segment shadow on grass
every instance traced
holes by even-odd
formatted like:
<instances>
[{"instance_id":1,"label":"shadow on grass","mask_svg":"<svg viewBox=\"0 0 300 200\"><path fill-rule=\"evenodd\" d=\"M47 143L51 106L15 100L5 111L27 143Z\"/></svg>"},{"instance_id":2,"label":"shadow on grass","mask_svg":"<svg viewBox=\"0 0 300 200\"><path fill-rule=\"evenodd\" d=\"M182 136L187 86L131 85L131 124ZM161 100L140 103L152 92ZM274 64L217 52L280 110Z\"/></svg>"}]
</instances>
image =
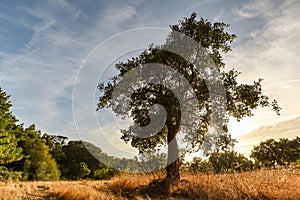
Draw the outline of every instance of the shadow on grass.
<instances>
[{"instance_id":1,"label":"shadow on grass","mask_svg":"<svg viewBox=\"0 0 300 200\"><path fill-rule=\"evenodd\" d=\"M181 180L178 185L179 186L174 186L168 187L163 180L154 180L149 184L144 186L134 187L126 187L126 184L122 185L119 185L119 187L110 187L110 189L116 196L120 196L129 199L137 199L137 197L141 197L143 199L187 199L204 200L208 199L207 193L201 188L197 187L187 180Z\"/></svg>"}]
</instances>

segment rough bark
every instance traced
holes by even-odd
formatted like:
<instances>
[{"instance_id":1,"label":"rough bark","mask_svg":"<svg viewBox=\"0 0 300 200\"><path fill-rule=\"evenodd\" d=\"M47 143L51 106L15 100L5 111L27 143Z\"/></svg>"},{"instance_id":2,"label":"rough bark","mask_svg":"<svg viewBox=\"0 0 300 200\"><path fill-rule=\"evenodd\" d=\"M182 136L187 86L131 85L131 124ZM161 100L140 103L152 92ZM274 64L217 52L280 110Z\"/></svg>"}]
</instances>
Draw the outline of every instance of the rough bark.
<instances>
[{"instance_id":1,"label":"rough bark","mask_svg":"<svg viewBox=\"0 0 300 200\"><path fill-rule=\"evenodd\" d=\"M178 144L176 139L176 135L178 131L178 126L174 125L171 125L169 128L167 137L168 143L168 164L166 167L167 175L165 181L167 185L178 185L178 184L180 180L180 175L179 166L180 168L179 151Z\"/></svg>"}]
</instances>

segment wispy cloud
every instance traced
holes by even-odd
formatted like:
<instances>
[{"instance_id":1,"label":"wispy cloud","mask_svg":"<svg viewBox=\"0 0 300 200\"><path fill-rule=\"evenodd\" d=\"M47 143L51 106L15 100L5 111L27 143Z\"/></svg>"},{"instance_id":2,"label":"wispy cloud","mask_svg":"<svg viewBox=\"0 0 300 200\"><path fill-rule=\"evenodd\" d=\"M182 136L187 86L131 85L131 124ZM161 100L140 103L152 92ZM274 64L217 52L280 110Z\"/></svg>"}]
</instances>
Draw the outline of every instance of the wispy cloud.
<instances>
[{"instance_id":1,"label":"wispy cloud","mask_svg":"<svg viewBox=\"0 0 300 200\"><path fill-rule=\"evenodd\" d=\"M114 23L121 24L126 20L130 19L134 16L137 15L137 11L134 7L130 6L124 6L126 7L117 8L119 7L114 7L107 10L106 11L104 14L104 20L107 20Z\"/></svg>"},{"instance_id":2,"label":"wispy cloud","mask_svg":"<svg viewBox=\"0 0 300 200\"><path fill-rule=\"evenodd\" d=\"M8 78L1 80L4 88L11 92L14 105L13 110L20 116L19 119L27 125L34 122L37 126L45 131L67 134L68 130L74 132L73 124L65 122L72 120L71 101L71 95L74 78L83 58L92 46L92 42L87 43L86 35L89 34L87 30L80 32L75 32L75 37L71 37L72 30L72 26L61 26L69 21L74 22L74 15L78 16L77 10L65 2L60 8L63 13L70 17L66 19L62 16L56 14L56 8L52 5L45 11L41 5L36 5L33 7L19 7L18 9L24 11L30 16L34 17L34 20L24 22L24 26L33 31L31 38L22 50L20 54L13 56L9 59L5 59L2 64L1 69Z\"/></svg>"},{"instance_id":3,"label":"wispy cloud","mask_svg":"<svg viewBox=\"0 0 300 200\"><path fill-rule=\"evenodd\" d=\"M104 11L99 8L90 13L89 10L84 10L84 8L66 1L61 1L57 2L47 2L46 5L37 3L31 6L22 5L17 7L15 11L22 11L25 17L19 21L25 29L30 29L32 33L28 35L29 41L25 43L18 54L10 56L7 52L3 52L1 56L3 58L0 70L1 85L6 91L12 95L12 100L14 104L13 110L24 124L36 123L38 128L50 133L70 135L75 129L72 112L72 90L74 81L78 70L84 59L93 48L100 42L104 40L113 32L122 31L124 22L133 18L138 14L136 8L139 4L135 3L128 5L125 3L116 5L112 4L107 4L101 6L106 8ZM92 109L96 106L92 95ZM105 66L97 65L100 68ZM129 24L127 28L131 28ZM120 44L113 44L116 46Z\"/></svg>"},{"instance_id":4,"label":"wispy cloud","mask_svg":"<svg viewBox=\"0 0 300 200\"><path fill-rule=\"evenodd\" d=\"M6 3L8 5L1 3L0 22L0 84L7 93L12 95L13 110L19 119L27 125L34 123L45 132L57 134L63 134L73 138L77 137L72 114L72 93L73 85L76 75L83 60L94 47L112 35L133 28L139 28L150 26L156 26L168 28L168 24L173 24L184 17L189 16L193 10L198 12L200 17L215 19L232 24L231 30L241 38L233 47L233 51L225 58L225 62L243 72L241 79L246 82L260 77L264 78L266 85L275 84L278 80L282 83L266 89L269 95L280 99L279 103L285 106L283 113L284 118L294 116L298 110L294 108L297 101L286 97L293 94L293 88L299 90L299 83L287 81L299 79L299 52L299 38L300 27L298 17L300 11L298 1L290 1L279 2L271 1L250 1L239 3L216 1L211 2L194 0L189 2L177 1L119 1L115 2L93 1L76 2L55 0L47 2ZM273 113L266 116L264 111L258 111L258 117L252 121L247 119L245 125L253 124L257 121L260 126L265 118L268 122L274 119ZM107 124L102 128L109 133L113 131L119 132L118 127ZM87 109L84 104L79 112L83 120L88 120ZM112 47L107 47L107 51L98 56L115 56ZM91 127L85 135L92 136L97 133L97 127ZM94 96L90 97L93 105L88 108L94 110L96 101ZM125 49L124 44L117 41L112 45ZM95 84L90 88L82 88L86 90L95 90ZM90 81L89 76L87 78L79 81ZM147 41L147 45L154 41ZM87 97L82 92L83 98ZM231 7L235 8L230 12Z\"/></svg>"},{"instance_id":5,"label":"wispy cloud","mask_svg":"<svg viewBox=\"0 0 300 200\"><path fill-rule=\"evenodd\" d=\"M273 11L281 14L271 17L264 17L265 22L263 26L261 26L259 30L254 30L251 32L244 32L243 34L249 36L247 40L233 47L233 51L226 55L225 56L225 60L231 68L233 66L243 72L241 76L244 81L248 81L253 80L259 77L263 78L266 85L274 83L285 81L292 79L299 79L299 69L300 61L299 57L300 51L299 47L300 43L298 39L300 30L300 23L297 17L300 10L300 4L295 2L293 5L290 1L287 1L280 6L274 3L271 7L279 6ZM262 6L260 12L269 12L269 8Z\"/></svg>"},{"instance_id":6,"label":"wispy cloud","mask_svg":"<svg viewBox=\"0 0 300 200\"><path fill-rule=\"evenodd\" d=\"M238 20L233 19L232 24L232 29L236 26L241 26L254 23L253 27L239 29L237 36L244 38L233 46L233 51L223 56L228 68L234 68L242 72L240 77L240 81L249 83L259 78L263 78L263 91L272 99L274 98L278 100L280 106L283 108L279 117L273 112L268 109L259 109L255 111L253 117L244 119L243 121L238 123L233 121L230 125L230 131L235 137L239 137L254 130L262 126L268 126L272 123L278 123L289 119L298 115L300 108L298 100L300 96L298 92L300 89L299 79L300 69L299 48L300 44L298 39L300 30L300 24L297 18L300 8L299 2L295 1L286 1L278 3L274 1L252 1L237 8L233 8L233 16L236 16ZM283 131L279 133L283 137L289 133ZM259 131L257 135L261 134L264 138L264 133ZM296 125L294 134L298 131ZM291 131L295 124L290 126ZM257 143L260 139L251 142ZM271 132L268 132L269 136L272 136ZM246 141L241 141L244 145Z\"/></svg>"},{"instance_id":7,"label":"wispy cloud","mask_svg":"<svg viewBox=\"0 0 300 200\"><path fill-rule=\"evenodd\" d=\"M278 10L277 10L279 2L275 2L271 0L260 1L258 0L254 0L246 3L233 9L233 15L234 13L237 17L236 19L240 20L245 19L249 19L257 17L273 17L278 14Z\"/></svg>"}]
</instances>

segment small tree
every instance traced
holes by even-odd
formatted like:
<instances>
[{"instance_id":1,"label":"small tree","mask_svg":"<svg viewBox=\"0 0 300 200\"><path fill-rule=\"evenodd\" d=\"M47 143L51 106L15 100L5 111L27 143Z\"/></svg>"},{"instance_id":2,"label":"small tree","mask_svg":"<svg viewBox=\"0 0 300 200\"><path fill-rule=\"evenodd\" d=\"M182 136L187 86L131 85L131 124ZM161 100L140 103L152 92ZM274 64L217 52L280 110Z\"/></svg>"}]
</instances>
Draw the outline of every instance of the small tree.
<instances>
[{"instance_id":1,"label":"small tree","mask_svg":"<svg viewBox=\"0 0 300 200\"><path fill-rule=\"evenodd\" d=\"M213 172L213 167L211 163L207 160L202 160L202 159L198 157L194 157L192 161L189 163L189 167L188 167L190 172L195 173L209 173Z\"/></svg>"},{"instance_id":2,"label":"small tree","mask_svg":"<svg viewBox=\"0 0 300 200\"><path fill-rule=\"evenodd\" d=\"M75 180L83 178L100 179L109 179L114 175L115 171L102 163L98 160L103 160L107 162L110 160L112 162L116 161L112 158L103 153L101 149L88 142L83 141L79 140L80 141L69 141L68 144L63 146L62 151L61 157L58 159L58 163L61 169L62 174L62 178Z\"/></svg>"},{"instance_id":3,"label":"small tree","mask_svg":"<svg viewBox=\"0 0 300 200\"><path fill-rule=\"evenodd\" d=\"M252 149L250 157L254 158L256 163L256 165L260 165L264 167L274 167L277 165L286 165L296 161L298 159L300 159L300 137L296 137L295 139L290 140L286 138L282 138L277 141L273 139L269 139L265 141L263 141Z\"/></svg>"},{"instance_id":4,"label":"small tree","mask_svg":"<svg viewBox=\"0 0 300 200\"><path fill-rule=\"evenodd\" d=\"M83 178L83 172L83 168L85 167L91 171L88 174L96 168L100 162L96 159L95 159L85 147L83 141L69 141L67 145L63 146L62 152L63 152L62 156L64 156L62 158L58 160L60 166L62 170L62 174L63 178L75 180L82 178ZM85 177L87 174L84 175Z\"/></svg>"},{"instance_id":5,"label":"small tree","mask_svg":"<svg viewBox=\"0 0 300 200\"><path fill-rule=\"evenodd\" d=\"M212 153L210 157L209 156L209 161L211 164L213 168L216 173L222 173L236 171L240 172L241 171L247 171L252 169L253 165L252 161L248 159L241 154L238 153L234 151L225 151L223 152L218 152Z\"/></svg>"},{"instance_id":6,"label":"small tree","mask_svg":"<svg viewBox=\"0 0 300 200\"><path fill-rule=\"evenodd\" d=\"M98 109L109 108L122 117L131 117L135 123L127 129L122 131L122 138L125 142L129 142L141 152L158 148L167 143L168 148L168 163L166 167L167 175L164 183L177 185L180 179L179 169L180 165L179 154L179 149L176 136L179 131L183 133L184 141L190 144L190 149L199 149L209 129L212 125L213 111L220 119L218 126L223 128L217 130L224 135L228 134L227 125L230 115L240 121L244 116L252 116L252 110L260 106L264 107L272 105L274 110L279 111L276 101L270 102L267 96L262 94L261 79L251 84L238 84L237 79L239 74L236 70L223 71L225 65L222 59L221 52L227 52L231 50L229 45L236 36L224 31L228 24L218 22L212 23L202 18L198 20L194 12L190 17L185 18L176 25L170 26L171 31L167 38L166 43L160 46L151 46L137 57L124 62L116 63L116 69L121 73L110 78L109 83L100 83L99 87L101 94L98 105ZM156 104L163 106L167 114L164 126L154 134L146 134L138 128L156 122L151 120L151 116L160 113L160 107L155 107ZM217 100L212 98L206 81L199 71L199 65L202 72L209 81L216 83L220 78L225 91L225 97ZM149 66L152 68L142 67L150 63L166 66L173 70L156 71L156 65ZM196 98L190 97L192 92L186 88L182 80L176 73L182 74L191 87ZM187 109L184 117L181 112L185 104L190 104L190 98L195 100L195 104ZM182 43L183 34L198 45L190 45L189 41ZM123 84L122 79L132 74L130 84ZM135 77L148 71L147 80L140 77L141 81ZM222 116L222 108L217 105L226 103L226 108ZM183 54L181 55L168 51L170 49ZM211 70L211 61L215 67L215 71ZM121 88L120 92L113 93L116 88ZM203 59L203 56L209 56L212 60ZM217 92L213 84L210 90ZM153 84L155 80L160 84ZM181 96L176 96L176 91ZM183 128L186 123L188 128ZM168 84L170 88L163 86ZM132 94L127 96L128 91ZM128 105L125 109L123 105Z\"/></svg>"},{"instance_id":7,"label":"small tree","mask_svg":"<svg viewBox=\"0 0 300 200\"><path fill-rule=\"evenodd\" d=\"M275 167L276 159L276 141L273 139L269 139L265 141L260 143L259 145L255 146L251 152L251 153L250 157L255 159L257 163L261 163L263 166L267 167L271 167L271 166Z\"/></svg>"},{"instance_id":8,"label":"small tree","mask_svg":"<svg viewBox=\"0 0 300 200\"><path fill-rule=\"evenodd\" d=\"M60 176L60 172L56 163L49 151L49 147L45 143L45 142L41 137L41 132L36 130L35 125L31 125L23 131L22 139L20 141L20 145L23 149L23 152L25 156L23 160L18 164L21 168L24 173L24 178L30 180L58 180Z\"/></svg>"}]
</instances>

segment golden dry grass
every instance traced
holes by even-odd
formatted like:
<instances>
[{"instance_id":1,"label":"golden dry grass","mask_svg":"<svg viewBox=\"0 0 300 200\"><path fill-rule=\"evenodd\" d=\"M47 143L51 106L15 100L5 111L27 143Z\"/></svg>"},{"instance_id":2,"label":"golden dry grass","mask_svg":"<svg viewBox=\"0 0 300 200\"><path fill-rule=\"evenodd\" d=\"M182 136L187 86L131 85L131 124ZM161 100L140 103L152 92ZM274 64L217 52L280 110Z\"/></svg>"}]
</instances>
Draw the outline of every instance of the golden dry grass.
<instances>
[{"instance_id":1,"label":"golden dry grass","mask_svg":"<svg viewBox=\"0 0 300 200\"><path fill-rule=\"evenodd\" d=\"M264 199L300 199L300 169L294 170L289 169L285 170L261 170L248 172L229 174L210 175L200 174L196 175L186 174L182 174L182 180L178 187L173 187L168 195L163 195L160 188L155 187L155 183L150 184L155 177L143 174L125 174L115 177L109 181L68 181L46 182L0 182L0 199L6 200L9 199L58 199L71 200L113 199L137 199L209 199Z\"/></svg>"}]
</instances>

